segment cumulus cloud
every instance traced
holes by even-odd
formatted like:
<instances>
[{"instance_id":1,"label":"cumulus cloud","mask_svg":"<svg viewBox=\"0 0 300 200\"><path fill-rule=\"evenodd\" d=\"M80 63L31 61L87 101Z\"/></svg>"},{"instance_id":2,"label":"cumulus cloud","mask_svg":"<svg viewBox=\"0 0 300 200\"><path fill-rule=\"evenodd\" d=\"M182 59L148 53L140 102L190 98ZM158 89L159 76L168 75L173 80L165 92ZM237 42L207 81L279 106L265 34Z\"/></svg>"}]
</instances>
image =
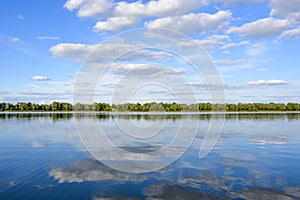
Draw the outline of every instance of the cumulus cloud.
<instances>
[{"instance_id":1,"label":"cumulus cloud","mask_svg":"<svg viewBox=\"0 0 300 200\"><path fill-rule=\"evenodd\" d=\"M94 29L96 32L103 31L112 31L121 30L127 27L132 27L138 24L139 22L140 21L136 18L132 17L127 17L121 16L123 17L111 17L104 21L99 21L95 24Z\"/></svg>"},{"instance_id":2,"label":"cumulus cloud","mask_svg":"<svg viewBox=\"0 0 300 200\"><path fill-rule=\"evenodd\" d=\"M63 7L71 11L76 10L79 17L94 17L97 19L101 18L102 20L98 21L94 26L94 31L98 32L103 31L115 31L124 29L129 27L133 27L141 23L142 19L155 19L149 22L146 21L145 26L150 27L155 27L174 28L170 26L176 26L175 30L184 30L184 26L189 27L187 32L196 33L205 33L210 30L219 28L227 25L229 19L231 19L231 11L220 11L215 14L201 13L189 13L198 9L205 3L200 0L192 0L187 3L180 0L152 0L146 3L139 1L129 3L125 1L114 2L109 0L68 0Z\"/></svg>"},{"instance_id":3,"label":"cumulus cloud","mask_svg":"<svg viewBox=\"0 0 300 200\"><path fill-rule=\"evenodd\" d=\"M44 76L36 75L38 76L33 76L31 79L34 81L45 81L50 80L48 77Z\"/></svg>"},{"instance_id":4,"label":"cumulus cloud","mask_svg":"<svg viewBox=\"0 0 300 200\"><path fill-rule=\"evenodd\" d=\"M91 17L98 20L94 26L94 31L99 32L118 31L137 26L144 20L144 26L148 27L165 28L172 28L188 34L202 33L206 33L211 30L227 27L231 19L231 12L222 10L214 14L194 12L202 6L206 6L215 3L222 3L226 6L236 3L260 3L267 2L267 0L214 0L210 1L206 0L190 0L189 3L179 0L151 0L147 2L140 1L126 2L128 1L100 0L67 0L63 7L70 11L75 11L78 17ZM269 4L271 8L270 17L245 24L240 27L232 27L228 33L233 33L235 32L250 38L261 38L270 37L278 35L287 28L290 24L298 25L300 20L299 3L295 0L284 1L278 0L271 0ZM277 19L272 17L279 17L282 19Z\"/></svg>"},{"instance_id":5,"label":"cumulus cloud","mask_svg":"<svg viewBox=\"0 0 300 200\"><path fill-rule=\"evenodd\" d=\"M75 61L82 61L96 46L94 45L78 44L68 43L61 43L59 44L54 46L50 48L50 52L56 57L61 57L68 58Z\"/></svg>"},{"instance_id":6,"label":"cumulus cloud","mask_svg":"<svg viewBox=\"0 0 300 200\"><path fill-rule=\"evenodd\" d=\"M112 61L116 59L121 60L144 60L163 59L167 59L173 56L168 53L160 51L154 51L143 49L145 46L145 44L136 44L116 43L112 43L97 45L92 45L76 43L61 43L50 48L50 52L56 57L68 58L74 61L79 62L84 60L87 62L101 62ZM119 57L123 55L123 57Z\"/></svg>"},{"instance_id":7,"label":"cumulus cloud","mask_svg":"<svg viewBox=\"0 0 300 200\"><path fill-rule=\"evenodd\" d=\"M69 9L67 10L72 11L78 9L77 12L77 16L80 17L101 17L106 16L110 14L110 10L113 5L113 2L109 0L69 0L64 4L64 8Z\"/></svg>"},{"instance_id":8,"label":"cumulus cloud","mask_svg":"<svg viewBox=\"0 0 300 200\"><path fill-rule=\"evenodd\" d=\"M158 76L164 76L169 75L167 76L174 75L179 75L184 73L184 70L179 69L175 69L159 65L151 64L114 64L111 66L111 70L114 74L121 75L128 73L130 73L130 75L135 75L138 77L143 77L144 75L153 77L153 76L157 77Z\"/></svg>"},{"instance_id":9,"label":"cumulus cloud","mask_svg":"<svg viewBox=\"0 0 300 200\"><path fill-rule=\"evenodd\" d=\"M229 43L224 45L219 49L223 49L222 50L231 48L240 46L245 45L251 44L248 42L250 41L242 41L238 43Z\"/></svg>"},{"instance_id":10,"label":"cumulus cloud","mask_svg":"<svg viewBox=\"0 0 300 200\"><path fill-rule=\"evenodd\" d=\"M70 11L77 10L77 17L94 17L97 19L102 18L103 20L97 22L94 27L94 31L113 31L120 30L125 28L134 26L140 23L143 18L171 16L176 15L180 15L185 14L197 9L202 5L200 0L191 0L188 4L183 1L179 0L152 0L144 4L142 1L137 1L130 3L123 1L115 2L111 0L68 0L63 6Z\"/></svg>"},{"instance_id":11,"label":"cumulus cloud","mask_svg":"<svg viewBox=\"0 0 300 200\"><path fill-rule=\"evenodd\" d=\"M109 0L69 0L65 3L64 7L70 11L78 10L76 14L80 17L93 17L106 16L103 14L109 14L115 17L130 17L137 18L153 16L165 16L183 14L187 13L191 11L199 8L201 4L201 0L191 0L188 4L183 1L179 0L153 0L146 3L142 3L142 1L137 1L130 3L123 1L116 2Z\"/></svg>"},{"instance_id":12,"label":"cumulus cloud","mask_svg":"<svg viewBox=\"0 0 300 200\"><path fill-rule=\"evenodd\" d=\"M246 84L251 85L257 85L255 86L263 85L267 85L271 86L276 85L286 85L287 83L286 81L282 80L260 80L256 81L251 81Z\"/></svg>"},{"instance_id":13,"label":"cumulus cloud","mask_svg":"<svg viewBox=\"0 0 300 200\"><path fill-rule=\"evenodd\" d=\"M237 33L249 38L259 39L264 38L272 37L278 35L283 31L289 26L289 22L286 20L270 18L264 18L253 22L247 23L243 25L240 27L233 27L228 30L227 33Z\"/></svg>"},{"instance_id":14,"label":"cumulus cloud","mask_svg":"<svg viewBox=\"0 0 300 200\"><path fill-rule=\"evenodd\" d=\"M129 3L125 1L121 1L116 4L115 11L118 16L129 16L134 17L132 16L139 17L147 15L146 11L147 9L147 5L143 4L141 1L137 1L130 3Z\"/></svg>"},{"instance_id":15,"label":"cumulus cloud","mask_svg":"<svg viewBox=\"0 0 300 200\"><path fill-rule=\"evenodd\" d=\"M270 14L271 16L286 17L294 13L299 13L300 11L300 7L299 0L284 0L286 1L278 0L271 0L270 2L271 12Z\"/></svg>"},{"instance_id":16,"label":"cumulus cloud","mask_svg":"<svg viewBox=\"0 0 300 200\"><path fill-rule=\"evenodd\" d=\"M202 13L192 13L185 15L179 16L175 16L160 18L149 22L145 22L145 26L148 28L168 28L177 30L186 34L199 34L199 33L203 34L208 32L212 30L223 28L227 26L231 18L231 14L233 14L229 11L218 11L218 12L214 14Z\"/></svg>"},{"instance_id":17,"label":"cumulus cloud","mask_svg":"<svg viewBox=\"0 0 300 200\"><path fill-rule=\"evenodd\" d=\"M80 6L84 1L85 0L69 0L64 4L64 8L68 9L68 10L72 11Z\"/></svg>"},{"instance_id":18,"label":"cumulus cloud","mask_svg":"<svg viewBox=\"0 0 300 200\"><path fill-rule=\"evenodd\" d=\"M160 17L167 16L180 15L188 13L191 11L198 9L202 4L201 0L191 0L187 3L181 0L158 0L156 1L152 0L148 2L144 4L143 5L142 1L137 1L132 3L128 3L123 1L122 2L118 2L115 8L115 11L118 15L123 16L155 16Z\"/></svg>"},{"instance_id":19,"label":"cumulus cloud","mask_svg":"<svg viewBox=\"0 0 300 200\"><path fill-rule=\"evenodd\" d=\"M296 26L298 26L300 23L300 12L294 12L296 13L291 13L287 18L291 24L291 25Z\"/></svg>"},{"instance_id":20,"label":"cumulus cloud","mask_svg":"<svg viewBox=\"0 0 300 200\"><path fill-rule=\"evenodd\" d=\"M291 27L295 28L300 25L300 4L298 0L288 0L284 1L278 0L271 0L270 3L271 10L270 15L271 16L282 18L284 18L289 21L289 22L291 25Z\"/></svg>"}]
</instances>

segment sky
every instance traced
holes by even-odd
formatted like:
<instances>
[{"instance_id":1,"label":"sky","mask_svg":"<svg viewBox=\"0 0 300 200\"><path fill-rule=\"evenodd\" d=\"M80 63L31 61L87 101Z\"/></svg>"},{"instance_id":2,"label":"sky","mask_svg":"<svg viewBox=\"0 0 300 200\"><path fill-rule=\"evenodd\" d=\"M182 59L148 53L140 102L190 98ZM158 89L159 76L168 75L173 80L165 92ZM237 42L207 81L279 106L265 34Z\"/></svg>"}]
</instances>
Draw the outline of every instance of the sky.
<instances>
[{"instance_id":1,"label":"sky","mask_svg":"<svg viewBox=\"0 0 300 200\"><path fill-rule=\"evenodd\" d=\"M50 103L54 101L69 102L85 101L90 102L96 101L109 103L162 101L167 102L177 101L186 102L205 102L212 101L213 87L207 87L208 83L216 84L219 77L211 79L201 66L199 71L195 70L194 62L202 63L204 57L207 66L212 67L214 75L218 74L224 88L225 102L233 103L242 102L300 102L300 55L300 0L193 0L187 1L175 0L128 1L118 0L33 0L29 1L11 0L1 2L0 39L0 102L10 102L29 101L37 103ZM196 53L200 54L197 59L186 52ZM189 93L193 93L193 101L186 101L192 98ZM161 30L157 35L154 30Z\"/></svg>"}]
</instances>

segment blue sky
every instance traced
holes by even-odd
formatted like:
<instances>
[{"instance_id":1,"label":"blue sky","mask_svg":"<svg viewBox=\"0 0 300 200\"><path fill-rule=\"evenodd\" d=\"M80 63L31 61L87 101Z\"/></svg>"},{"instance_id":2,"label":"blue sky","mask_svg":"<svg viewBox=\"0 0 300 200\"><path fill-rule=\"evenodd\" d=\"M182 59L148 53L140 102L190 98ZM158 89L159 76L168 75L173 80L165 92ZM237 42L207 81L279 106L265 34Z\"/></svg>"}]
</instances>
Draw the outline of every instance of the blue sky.
<instances>
[{"instance_id":1,"label":"blue sky","mask_svg":"<svg viewBox=\"0 0 300 200\"><path fill-rule=\"evenodd\" d=\"M184 33L205 49L223 80L227 102L300 102L300 82L299 77L300 53L300 3L296 0L211 0L192 0L188 1L172 0L138 1L86 0L34 0L28 1L13 0L2 2L0 38L0 50L1 54L0 67L0 101L5 102L31 101L38 103L49 103L55 100L72 102L76 79L86 57L94 46L122 32L137 28L167 28ZM99 90L106 92L106 96L99 95L95 100L100 101L111 102L109 91L117 88L112 86L120 79L120 72L130 72L141 79L148 79L147 74L156 70L157 74L167 73L184 77L194 90L198 92L197 101L209 101L209 97L198 91L204 89L198 85L202 85L203 80L187 70L186 65L171 59L162 52L156 51L155 57L153 52L150 60L132 60L121 63L114 63L110 68L111 73L106 74L105 82ZM166 87L148 86L134 95L133 101L144 102L154 100L168 101ZM112 51L108 46L107 56L116 54L116 49L123 49L115 46ZM168 70L166 65L172 65L173 69L172 73ZM98 73L97 78L102 73L102 69L91 73ZM161 66L154 65L149 63L157 63ZM123 46L127 41L122 41ZM158 53L161 57L157 58Z\"/></svg>"}]
</instances>

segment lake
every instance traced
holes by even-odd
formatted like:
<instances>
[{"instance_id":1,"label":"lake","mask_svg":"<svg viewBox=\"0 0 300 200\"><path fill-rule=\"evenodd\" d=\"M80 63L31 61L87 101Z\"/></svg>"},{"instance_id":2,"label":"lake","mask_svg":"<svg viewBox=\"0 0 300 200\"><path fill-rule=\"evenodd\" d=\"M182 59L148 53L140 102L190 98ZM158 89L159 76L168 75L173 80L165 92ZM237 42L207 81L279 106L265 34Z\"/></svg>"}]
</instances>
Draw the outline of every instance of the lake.
<instances>
[{"instance_id":1,"label":"lake","mask_svg":"<svg viewBox=\"0 0 300 200\"><path fill-rule=\"evenodd\" d=\"M232 113L222 117L205 113L162 114L132 113L1 113L0 117L0 199L150 199L300 199L300 114L294 113L262 113L258 114ZM224 126L215 146L203 157L199 156L201 152L201 145L206 142L206 135L213 120ZM164 147L172 142L171 146ZM125 152L124 155L117 152Z\"/></svg>"}]
</instances>

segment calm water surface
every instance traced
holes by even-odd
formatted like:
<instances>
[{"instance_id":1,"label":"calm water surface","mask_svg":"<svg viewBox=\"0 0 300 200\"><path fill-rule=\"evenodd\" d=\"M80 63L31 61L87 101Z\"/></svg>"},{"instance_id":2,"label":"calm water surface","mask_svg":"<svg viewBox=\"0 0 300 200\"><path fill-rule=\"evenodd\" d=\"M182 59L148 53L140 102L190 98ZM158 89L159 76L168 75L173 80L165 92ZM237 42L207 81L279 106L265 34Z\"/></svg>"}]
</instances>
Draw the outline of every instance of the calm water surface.
<instances>
[{"instance_id":1,"label":"calm water surface","mask_svg":"<svg viewBox=\"0 0 300 200\"><path fill-rule=\"evenodd\" d=\"M29 114L0 114L0 199L300 199L300 114L230 114L226 116L224 128L221 137L213 150L204 159L199 159L199 150L212 117L208 114L179 115L175 114L171 115L123 114L115 116L108 114L77 114L67 113L43 114L39 113ZM82 145L74 124L83 123L96 123L105 130L111 140L120 147L128 151L136 153L155 151L172 139L176 131L176 127L180 124L184 127L183 134L188 134L192 131L189 125L195 122L199 123L196 139L190 138L193 142L184 155L175 162L159 171L137 174L125 173L108 167L91 156ZM153 136L147 143L142 139L132 139L116 126L116 120L122 124L134 124L138 127L146 127L150 123L155 125L164 124L158 135ZM129 132L142 136L140 129L135 129L129 126Z\"/></svg>"}]
</instances>

